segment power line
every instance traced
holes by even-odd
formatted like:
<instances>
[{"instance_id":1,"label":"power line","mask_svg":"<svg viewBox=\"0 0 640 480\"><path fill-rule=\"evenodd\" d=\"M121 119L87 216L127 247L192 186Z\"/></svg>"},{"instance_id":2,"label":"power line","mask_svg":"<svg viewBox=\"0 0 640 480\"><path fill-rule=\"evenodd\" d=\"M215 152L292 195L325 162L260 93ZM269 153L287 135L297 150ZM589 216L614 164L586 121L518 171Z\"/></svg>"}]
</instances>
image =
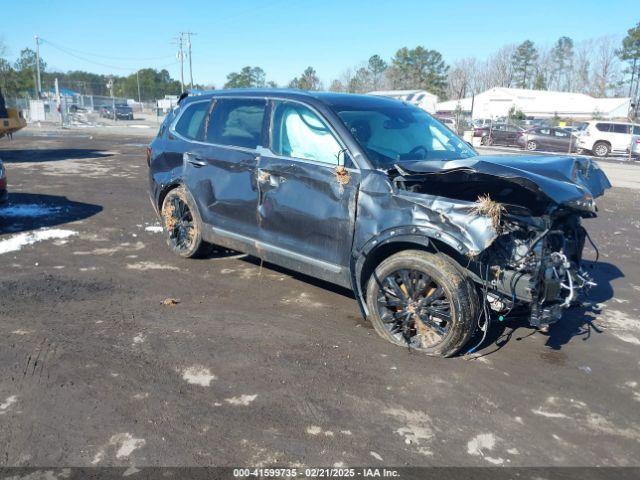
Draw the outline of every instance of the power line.
<instances>
[{"instance_id":1,"label":"power line","mask_svg":"<svg viewBox=\"0 0 640 480\"><path fill-rule=\"evenodd\" d=\"M40 42L45 42L53 46L58 48L93 57L103 58L117 60L144 61L159 60L173 57L173 55L168 55L153 57L126 57L112 56L93 53L88 52L65 46L55 43L45 39L40 38Z\"/></svg>"},{"instance_id":2,"label":"power line","mask_svg":"<svg viewBox=\"0 0 640 480\"><path fill-rule=\"evenodd\" d=\"M76 54L63 48L51 43L51 42L41 39L40 38L40 42L45 43L54 48L68 55L85 62L101 66L112 69L134 73L133 72L141 70L138 68L125 67L107 64L93 60L87 58ZM156 68L158 69L162 69L176 64L177 62L174 61L166 65Z\"/></svg>"}]
</instances>

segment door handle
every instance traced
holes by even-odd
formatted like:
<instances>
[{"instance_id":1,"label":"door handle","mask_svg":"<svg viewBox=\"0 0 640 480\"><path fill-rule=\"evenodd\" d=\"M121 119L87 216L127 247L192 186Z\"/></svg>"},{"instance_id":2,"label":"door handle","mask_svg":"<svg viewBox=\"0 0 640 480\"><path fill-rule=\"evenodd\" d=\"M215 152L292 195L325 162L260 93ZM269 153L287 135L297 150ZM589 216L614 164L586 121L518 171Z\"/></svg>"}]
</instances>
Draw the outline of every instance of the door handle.
<instances>
[{"instance_id":1,"label":"door handle","mask_svg":"<svg viewBox=\"0 0 640 480\"><path fill-rule=\"evenodd\" d=\"M183 159L187 162L199 168L207 165L207 162L200 157L196 155L189 152L185 152L183 155Z\"/></svg>"}]
</instances>

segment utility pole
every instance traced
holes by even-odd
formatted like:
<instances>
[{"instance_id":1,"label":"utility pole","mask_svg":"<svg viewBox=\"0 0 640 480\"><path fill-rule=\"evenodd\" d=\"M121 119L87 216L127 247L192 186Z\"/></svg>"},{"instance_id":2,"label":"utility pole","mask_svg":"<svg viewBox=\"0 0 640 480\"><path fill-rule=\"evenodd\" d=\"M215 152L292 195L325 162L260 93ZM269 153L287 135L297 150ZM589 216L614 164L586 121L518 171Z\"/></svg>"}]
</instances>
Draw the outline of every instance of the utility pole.
<instances>
[{"instance_id":1,"label":"utility pole","mask_svg":"<svg viewBox=\"0 0 640 480\"><path fill-rule=\"evenodd\" d=\"M114 85L114 81L110 78L106 86L109 88L112 102L112 106L113 120L115 121L117 120L115 107L114 88L113 90Z\"/></svg>"},{"instance_id":2,"label":"utility pole","mask_svg":"<svg viewBox=\"0 0 640 480\"><path fill-rule=\"evenodd\" d=\"M40 99L41 93L41 79L40 64L39 43L40 43L38 35L35 36L36 48L36 95L37 99Z\"/></svg>"},{"instance_id":3,"label":"utility pole","mask_svg":"<svg viewBox=\"0 0 640 480\"><path fill-rule=\"evenodd\" d=\"M136 73L137 83L138 96L138 100L140 107L141 112L142 110L141 95L140 84L139 73L139 69Z\"/></svg>"},{"instance_id":4,"label":"utility pole","mask_svg":"<svg viewBox=\"0 0 640 480\"><path fill-rule=\"evenodd\" d=\"M181 87L181 93L184 93L184 63L183 38L183 34L184 33L180 32L178 40L178 45L179 49L178 51L178 55L180 62Z\"/></svg>"},{"instance_id":5,"label":"utility pole","mask_svg":"<svg viewBox=\"0 0 640 480\"><path fill-rule=\"evenodd\" d=\"M60 118L61 126L65 125L64 124L64 120L63 111L60 92L59 89L59 84L58 79L56 76L54 83L55 92L57 105L57 109L60 115Z\"/></svg>"},{"instance_id":6,"label":"utility pole","mask_svg":"<svg viewBox=\"0 0 640 480\"><path fill-rule=\"evenodd\" d=\"M191 32L183 32L186 34L187 38L187 44L189 60L189 64L190 84L190 88L193 89L193 83L192 62L192 56L191 39L191 35L195 35L195 33Z\"/></svg>"}]
</instances>

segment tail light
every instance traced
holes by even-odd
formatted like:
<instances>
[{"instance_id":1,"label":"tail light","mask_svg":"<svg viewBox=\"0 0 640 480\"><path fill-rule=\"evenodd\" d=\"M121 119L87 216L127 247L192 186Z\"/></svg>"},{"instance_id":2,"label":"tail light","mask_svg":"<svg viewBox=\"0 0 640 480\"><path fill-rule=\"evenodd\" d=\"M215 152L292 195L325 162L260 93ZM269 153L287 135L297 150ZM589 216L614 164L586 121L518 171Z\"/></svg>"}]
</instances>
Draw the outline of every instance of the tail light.
<instances>
[{"instance_id":1,"label":"tail light","mask_svg":"<svg viewBox=\"0 0 640 480\"><path fill-rule=\"evenodd\" d=\"M517 137L522 137L524 134L524 132L520 131L518 132L517 133Z\"/></svg>"},{"instance_id":2,"label":"tail light","mask_svg":"<svg viewBox=\"0 0 640 480\"><path fill-rule=\"evenodd\" d=\"M151 152L151 148L152 147L148 146L146 148L146 155L147 165L150 166Z\"/></svg>"},{"instance_id":3,"label":"tail light","mask_svg":"<svg viewBox=\"0 0 640 480\"><path fill-rule=\"evenodd\" d=\"M636 144L640 144L640 138L636 138L635 142Z\"/></svg>"}]
</instances>

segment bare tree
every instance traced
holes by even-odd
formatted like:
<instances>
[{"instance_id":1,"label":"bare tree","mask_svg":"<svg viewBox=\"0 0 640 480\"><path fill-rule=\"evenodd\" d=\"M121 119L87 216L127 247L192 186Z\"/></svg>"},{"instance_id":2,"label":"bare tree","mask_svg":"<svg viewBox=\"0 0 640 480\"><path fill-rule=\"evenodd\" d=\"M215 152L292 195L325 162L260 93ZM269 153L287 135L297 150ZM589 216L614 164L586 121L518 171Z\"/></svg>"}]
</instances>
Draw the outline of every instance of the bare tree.
<instances>
[{"instance_id":1,"label":"bare tree","mask_svg":"<svg viewBox=\"0 0 640 480\"><path fill-rule=\"evenodd\" d=\"M512 87L514 83L514 73L512 67L512 57L516 50L516 46L511 44L501 48L488 59L485 68L485 77L484 82L487 88L496 87Z\"/></svg>"},{"instance_id":2,"label":"bare tree","mask_svg":"<svg viewBox=\"0 0 640 480\"><path fill-rule=\"evenodd\" d=\"M585 93L590 93L591 91L592 73L592 53L594 48L594 44L593 40L585 40L576 44L575 48L574 61L572 73L572 84L574 92Z\"/></svg>"},{"instance_id":3,"label":"bare tree","mask_svg":"<svg viewBox=\"0 0 640 480\"><path fill-rule=\"evenodd\" d=\"M476 93L476 79L478 76L478 65L476 59L472 57L468 57L454 63L448 74L447 91L447 97L451 99L458 99L466 97Z\"/></svg>"},{"instance_id":4,"label":"bare tree","mask_svg":"<svg viewBox=\"0 0 640 480\"><path fill-rule=\"evenodd\" d=\"M613 87L620 74L619 61L616 51L617 45L615 37L611 36L607 36L595 39L595 47L592 52L594 58L593 67L593 84L591 90L593 94L599 97L606 97Z\"/></svg>"}]
</instances>

